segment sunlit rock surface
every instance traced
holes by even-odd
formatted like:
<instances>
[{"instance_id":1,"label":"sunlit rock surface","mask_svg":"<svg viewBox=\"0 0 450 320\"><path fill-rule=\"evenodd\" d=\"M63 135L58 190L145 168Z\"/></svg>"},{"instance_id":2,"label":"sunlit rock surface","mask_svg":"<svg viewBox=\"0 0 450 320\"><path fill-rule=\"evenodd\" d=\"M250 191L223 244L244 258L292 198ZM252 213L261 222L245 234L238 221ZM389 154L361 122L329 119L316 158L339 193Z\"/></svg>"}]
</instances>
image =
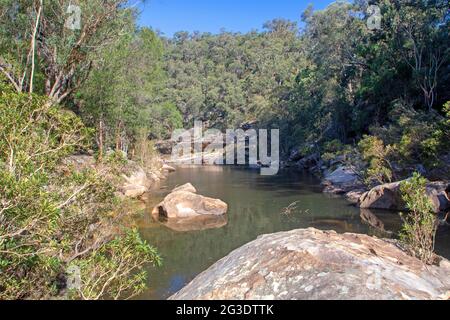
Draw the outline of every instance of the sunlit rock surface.
<instances>
[{"instance_id":1,"label":"sunlit rock surface","mask_svg":"<svg viewBox=\"0 0 450 320\"><path fill-rule=\"evenodd\" d=\"M154 217L161 219L162 218L170 219L177 218L188 218L205 215L212 215L219 216L224 214L227 212L228 208L227 204L220 200L206 197L196 194L196 189L190 184L186 184L173 190L159 205L155 207L152 213Z\"/></svg>"},{"instance_id":2,"label":"sunlit rock surface","mask_svg":"<svg viewBox=\"0 0 450 320\"><path fill-rule=\"evenodd\" d=\"M450 262L442 259L439 266L426 266L419 260L408 255L397 247L395 243L365 235L347 234L340 235L334 232L325 232L310 228L261 236L256 240L234 251L201 274L170 299L174 300L221 299L254 300L281 299L400 299L450 299Z\"/></svg>"}]
</instances>

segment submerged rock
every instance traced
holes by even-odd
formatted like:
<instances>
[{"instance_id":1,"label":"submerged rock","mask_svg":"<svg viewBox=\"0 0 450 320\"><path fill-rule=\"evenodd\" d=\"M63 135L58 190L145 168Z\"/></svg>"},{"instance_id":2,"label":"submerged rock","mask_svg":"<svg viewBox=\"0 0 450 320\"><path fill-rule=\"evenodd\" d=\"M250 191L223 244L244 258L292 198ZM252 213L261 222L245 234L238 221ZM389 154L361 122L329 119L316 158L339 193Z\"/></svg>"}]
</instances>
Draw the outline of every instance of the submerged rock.
<instances>
[{"instance_id":1,"label":"submerged rock","mask_svg":"<svg viewBox=\"0 0 450 320\"><path fill-rule=\"evenodd\" d=\"M155 207L152 213L156 219L163 219L188 218L206 215L220 216L225 214L227 212L228 208L227 204L220 200L206 197L196 194L196 189L190 184L186 184L173 190L159 205Z\"/></svg>"},{"instance_id":2,"label":"submerged rock","mask_svg":"<svg viewBox=\"0 0 450 320\"><path fill-rule=\"evenodd\" d=\"M186 218L178 218L170 219L163 223L163 225L170 229L178 232L201 231L211 229L215 229L223 227L227 225L228 221L226 215L217 216L213 215L202 215L202 216Z\"/></svg>"},{"instance_id":3,"label":"submerged rock","mask_svg":"<svg viewBox=\"0 0 450 320\"><path fill-rule=\"evenodd\" d=\"M419 260L408 255L397 247L395 243L365 235L349 234L338 234L334 232L325 232L309 228L261 236L256 240L234 251L194 279L191 283L169 299L174 300L268 300L277 299L281 300L332 299L345 300L360 299L365 300L388 299L448 299L450 295L450 261L443 259L438 266L426 266Z\"/></svg>"}]
</instances>

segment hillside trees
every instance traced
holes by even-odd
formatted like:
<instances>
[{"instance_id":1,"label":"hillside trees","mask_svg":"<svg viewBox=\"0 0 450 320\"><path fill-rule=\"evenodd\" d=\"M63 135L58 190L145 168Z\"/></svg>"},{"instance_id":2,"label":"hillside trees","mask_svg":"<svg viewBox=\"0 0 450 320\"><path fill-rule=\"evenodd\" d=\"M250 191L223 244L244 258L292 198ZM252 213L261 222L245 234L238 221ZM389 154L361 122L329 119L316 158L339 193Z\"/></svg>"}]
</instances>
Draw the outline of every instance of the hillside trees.
<instances>
[{"instance_id":1,"label":"hillside trees","mask_svg":"<svg viewBox=\"0 0 450 320\"><path fill-rule=\"evenodd\" d=\"M172 106L170 102L163 99L163 92L166 78L162 68L163 44L156 34L149 29L144 28L139 30L135 30L118 38L114 44L100 52L91 76L80 91L78 97L82 116L88 124L97 128L97 139L101 155L105 146L125 151L135 143L142 130L146 131L146 136L151 135L157 137L164 135L181 126L178 110Z\"/></svg>"},{"instance_id":2,"label":"hillside trees","mask_svg":"<svg viewBox=\"0 0 450 320\"><path fill-rule=\"evenodd\" d=\"M71 13L67 13L70 1L14 0L2 0L0 13L3 17L0 23L0 70L8 79L18 92L32 92L45 93L54 103L59 103L75 92L88 77L92 67L93 53L105 46L121 32L123 28L132 17L133 13L130 9L123 8L127 1L122 0L104 1L97 0L91 1L80 1L76 4L80 7L80 28L69 29L66 24L67 19L71 18Z\"/></svg>"}]
</instances>

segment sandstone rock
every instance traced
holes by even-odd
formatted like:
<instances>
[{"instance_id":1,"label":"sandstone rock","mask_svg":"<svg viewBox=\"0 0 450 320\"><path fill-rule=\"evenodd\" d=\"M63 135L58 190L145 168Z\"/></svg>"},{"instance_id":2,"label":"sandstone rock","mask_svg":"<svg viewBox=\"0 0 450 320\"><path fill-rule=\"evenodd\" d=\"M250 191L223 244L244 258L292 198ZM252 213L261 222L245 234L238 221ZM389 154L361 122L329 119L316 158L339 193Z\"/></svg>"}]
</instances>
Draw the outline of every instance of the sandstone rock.
<instances>
[{"instance_id":1,"label":"sandstone rock","mask_svg":"<svg viewBox=\"0 0 450 320\"><path fill-rule=\"evenodd\" d=\"M324 192L327 193L340 194L344 194L356 189L361 189L362 185L358 176L353 169L346 167L340 167L334 171L326 176L322 184L325 186Z\"/></svg>"},{"instance_id":2,"label":"sandstone rock","mask_svg":"<svg viewBox=\"0 0 450 320\"><path fill-rule=\"evenodd\" d=\"M125 197L131 198L133 199L138 198L147 192L148 190L149 189L144 186L128 186L130 187L126 187L123 189Z\"/></svg>"},{"instance_id":3,"label":"sandstone rock","mask_svg":"<svg viewBox=\"0 0 450 320\"><path fill-rule=\"evenodd\" d=\"M228 208L227 204L220 200L206 197L197 194L195 189L192 185L188 184L173 190L159 205L155 207L152 213L156 219L164 219L187 218L196 217L204 215L211 215L218 216L223 215L227 212Z\"/></svg>"},{"instance_id":4,"label":"sandstone rock","mask_svg":"<svg viewBox=\"0 0 450 320\"><path fill-rule=\"evenodd\" d=\"M141 167L130 161L128 165L127 171L129 171L129 175L123 174L122 176L124 180L121 190L126 197L133 198L137 198L141 196L145 193L149 191L149 190L152 185L153 181L148 178L146 173Z\"/></svg>"},{"instance_id":5,"label":"sandstone rock","mask_svg":"<svg viewBox=\"0 0 450 320\"><path fill-rule=\"evenodd\" d=\"M407 210L401 196L400 189L400 182L394 182L396 183L385 184L378 186L363 194L359 200L358 205L360 208L369 209L375 209L398 210Z\"/></svg>"},{"instance_id":6,"label":"sandstone rock","mask_svg":"<svg viewBox=\"0 0 450 320\"><path fill-rule=\"evenodd\" d=\"M358 204L358 202L361 197L366 191L366 189L358 189L347 192L345 195L346 200L353 204Z\"/></svg>"},{"instance_id":7,"label":"sandstone rock","mask_svg":"<svg viewBox=\"0 0 450 320\"><path fill-rule=\"evenodd\" d=\"M306 170L310 170L316 166L320 163L320 154L316 153L305 157L296 163L296 164L299 169Z\"/></svg>"},{"instance_id":8,"label":"sandstone rock","mask_svg":"<svg viewBox=\"0 0 450 320\"><path fill-rule=\"evenodd\" d=\"M293 299L300 300L314 299L319 300L331 299L344 300L371 300L448 299L450 292L450 263L444 259L439 266L426 266L419 260L408 255L398 248L393 242L363 235L349 234L340 235L334 232L325 232L314 229L302 229L262 236L252 242L234 251L198 276L188 285L169 299L174 300L289 300Z\"/></svg>"},{"instance_id":9,"label":"sandstone rock","mask_svg":"<svg viewBox=\"0 0 450 320\"><path fill-rule=\"evenodd\" d=\"M162 141L159 141L155 143L155 146L156 148L161 154L166 155L171 155L173 147L176 145L176 142L171 140L166 140Z\"/></svg>"},{"instance_id":10,"label":"sandstone rock","mask_svg":"<svg viewBox=\"0 0 450 320\"><path fill-rule=\"evenodd\" d=\"M362 208L373 209L402 210L406 210L405 204L402 199L400 187L401 182L393 182L395 183L386 184L378 186L367 192L362 195L358 202L358 206ZM433 206L434 212L437 213L450 209L450 202L446 188L448 188L448 184L441 182L433 182L428 184L427 185L426 192Z\"/></svg>"}]
</instances>

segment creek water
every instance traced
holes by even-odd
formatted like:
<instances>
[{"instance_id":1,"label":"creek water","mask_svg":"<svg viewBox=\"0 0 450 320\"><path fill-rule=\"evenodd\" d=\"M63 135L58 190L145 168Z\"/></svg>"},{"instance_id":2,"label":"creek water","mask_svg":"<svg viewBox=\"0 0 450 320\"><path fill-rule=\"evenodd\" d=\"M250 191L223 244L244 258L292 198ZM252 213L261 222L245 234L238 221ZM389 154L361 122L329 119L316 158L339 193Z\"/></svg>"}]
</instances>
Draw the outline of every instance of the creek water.
<instances>
[{"instance_id":1,"label":"creek water","mask_svg":"<svg viewBox=\"0 0 450 320\"><path fill-rule=\"evenodd\" d=\"M138 223L142 237L157 248L163 259L163 266L159 268L149 267L148 289L138 299L165 299L182 288L200 273L235 249L257 238L259 235L302 228L312 227L324 230L334 230L340 233L346 232L361 233L387 237L363 221L361 214L374 213L384 224L386 229L397 233L401 224L400 215L394 212L380 211L363 212L342 198L323 194L320 181L308 174L290 170L281 172L275 176L260 176L259 171L238 167L220 166L180 168L161 184L158 190L154 191L145 211L139 214ZM161 223L153 220L150 213L153 207L157 204L174 188L188 182L192 183L201 195L221 199L229 205L226 225L218 228L180 232L169 229ZM450 239L448 229L438 235L437 252L443 256L450 257Z\"/></svg>"}]
</instances>

